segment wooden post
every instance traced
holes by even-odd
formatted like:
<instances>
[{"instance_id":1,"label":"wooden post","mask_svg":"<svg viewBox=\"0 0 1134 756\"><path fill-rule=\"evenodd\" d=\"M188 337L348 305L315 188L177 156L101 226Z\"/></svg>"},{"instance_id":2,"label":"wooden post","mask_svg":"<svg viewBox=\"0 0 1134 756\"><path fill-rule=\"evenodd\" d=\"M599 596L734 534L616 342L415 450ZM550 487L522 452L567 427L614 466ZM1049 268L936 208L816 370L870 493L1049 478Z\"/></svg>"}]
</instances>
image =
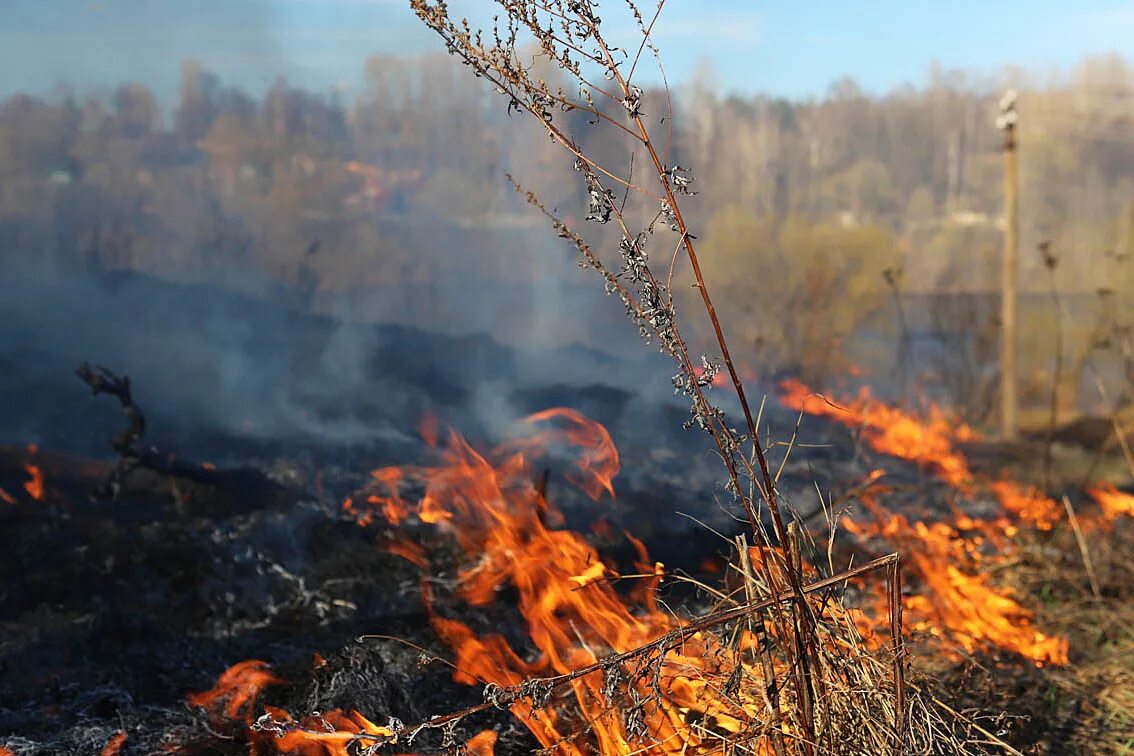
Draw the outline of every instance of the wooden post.
<instances>
[{"instance_id":1,"label":"wooden post","mask_svg":"<svg viewBox=\"0 0 1134 756\"><path fill-rule=\"evenodd\" d=\"M1018 250L1018 181L1016 128L1018 119L1016 109L1017 94L1010 89L1001 99L996 125L1004 134L1004 214L1005 222L1001 288L1001 332L1000 355L1001 383L1000 400L1000 431L1002 440L1015 440L1018 428L1018 410L1016 342Z\"/></svg>"}]
</instances>

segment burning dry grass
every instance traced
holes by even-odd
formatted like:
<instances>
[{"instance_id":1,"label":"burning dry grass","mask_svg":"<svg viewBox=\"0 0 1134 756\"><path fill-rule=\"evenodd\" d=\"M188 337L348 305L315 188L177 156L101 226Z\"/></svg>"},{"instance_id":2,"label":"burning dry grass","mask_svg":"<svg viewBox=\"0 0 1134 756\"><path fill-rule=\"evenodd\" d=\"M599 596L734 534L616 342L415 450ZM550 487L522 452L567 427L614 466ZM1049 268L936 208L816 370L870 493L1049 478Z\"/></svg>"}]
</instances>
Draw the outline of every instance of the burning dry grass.
<instances>
[{"instance_id":1,"label":"burning dry grass","mask_svg":"<svg viewBox=\"0 0 1134 756\"><path fill-rule=\"evenodd\" d=\"M948 638L960 649L970 654L991 647L1013 651L1039 664L1066 664L1068 652L1067 639L1036 629L1031 611L1019 603L1009 590L992 585L991 574L1009 553L1010 539L1024 527L1048 532L1060 518L1061 508L1053 500L1008 480L982 481L973 472L958 443L977 437L967 426L951 424L946 414L934 407L925 419L873 400L866 388L851 400L830 402L795 380L782 385L782 401L801 412L826 416L858 431L869 447L886 454L911 461L930 471L964 498L978 496L982 490L992 494L999 503L999 509L984 517L974 517L957 508L933 521L913 520L887 509L882 502L891 490L880 481L884 474L877 470L856 493L869 517L843 517L842 523L868 551L880 540L906 554L915 590L903 600L914 630ZM877 596L878 603L884 606L885 596Z\"/></svg>"},{"instance_id":2,"label":"burning dry grass","mask_svg":"<svg viewBox=\"0 0 1134 756\"><path fill-rule=\"evenodd\" d=\"M477 451L458 435L424 427L437 461L415 467L379 469L346 509L362 526L394 528L386 548L418 566L433 629L453 651L454 680L483 688L485 703L406 725L386 712L335 711L308 715L266 706L248 733L255 752L350 756L358 752L399 753L411 750L424 730L441 730L450 744L489 754L494 735L487 732L462 740L454 727L474 725L481 711L509 710L549 752L572 754L691 753L1020 753L1004 741L1052 752L1120 753L1129 742L1134 614L1130 608L1134 537L1123 491L1095 490L1102 507L1078 514L1074 530L1065 519L1040 527L1010 509L981 522L955 514L951 523L913 523L882 509L884 475L874 474L857 492L875 518L854 526L864 548L898 547L907 555L911 589L903 593L895 580L896 557L885 557L838 575L803 562L795 566L804 581L812 627L805 701L792 680L793 591L783 578L768 580L767 564L785 560L783 551L738 540L721 586L700 585L706 598L677 613L666 608L657 589L675 579L633 539L638 556L630 573L595 549L585 537L567 530L534 471L535 461L553 449L573 451L569 480L601 505L611 497L620 459L605 429L574 411L559 409L529 417L525 433L491 450ZM231 669L201 701L227 716L247 721L260 684L276 681L264 665L252 662ZM871 620L844 605L843 584L855 581L870 591L887 572L890 576ZM899 607L911 617L917 651L911 671L904 668L905 651L883 628L900 622ZM513 593L525 634L502 634L474 619L488 611L498 625L511 626L500 592ZM456 546L456 574L447 549L424 549L414 540L426 530ZM1014 715L991 719L979 711L1008 711Z\"/></svg>"},{"instance_id":3,"label":"burning dry grass","mask_svg":"<svg viewBox=\"0 0 1134 756\"><path fill-rule=\"evenodd\" d=\"M867 521L847 518L843 522L865 548L878 539L910 556L909 575L916 589L904 599L913 635L950 640L945 658L935 663L923 655L920 667L939 678L949 700L984 711L1007 711L1017 718L1012 740L1043 752L1128 753L1134 746L1134 592L1134 496L1110 486L1088 488L1078 513L1067 497L1061 508L1053 499L1006 479L986 481L972 471L958 444L977 437L970 429L953 430L943 414L935 410L925 420L872 400L867 390L854 399L831 402L815 396L795 381L784 386L785 401L803 411L825 415L857 430L870 448L917 463L968 497L992 494L1001 509L977 520L957 508L937 522L912 522L883 508L881 503L889 492L879 470L856 493L870 516ZM1038 662L1034 670L1014 664L1001 653L1011 651ZM868 634L883 612L865 624Z\"/></svg>"},{"instance_id":4,"label":"burning dry grass","mask_svg":"<svg viewBox=\"0 0 1134 756\"><path fill-rule=\"evenodd\" d=\"M413 10L459 58L506 96L509 110L526 112L573 157L588 199L587 221L616 227L619 267L610 271L581 236L553 217L556 229L619 297L632 321L674 361L673 387L690 402L689 427L708 432L725 467L727 494L746 520L757 545L739 539L724 586L702 586L711 597L678 612L665 607L657 588L672 577L627 533L639 552L632 575L598 552L586 538L563 527L564 518L537 483L531 461L556 447L574 450L568 480L597 502L613 496L619 456L606 429L572 410L551 410L528 418L529 433L490 451L479 451L454 432L444 438L428 423L422 433L438 455L435 464L377 470L371 487L343 505L364 527L384 523L399 530L387 548L417 565L432 630L451 649L454 680L483 690L483 703L406 724L392 712L292 712L256 705L263 687L280 682L261 661L242 662L226 671L214 689L189 699L224 718L242 721L252 751L328 756L405 752L423 732L441 733L441 748L491 754L497 735L489 730L461 739L455 730L488 710L509 710L546 751L572 756L706 753L813 754L1014 752L996 728L934 698L929 684L907 670L903 613L953 659L1007 653L1034 663L1026 672L1097 694L1094 706L1080 705L1081 726L1105 730L1108 744L1119 743L1129 672L1107 663L1089 672L1050 672L1069 661L1069 645L1056 620L1010 594L992 570L1006 571L1007 547L1024 531L1039 544L1064 535L1059 504L1012 482L979 480L956 445L973 434L940 412L922 420L860 397L846 407L810 402L806 386L785 386L787 401L862 430L863 439L879 451L913 461L964 497L988 491L1000 504L992 517L976 518L957 511L950 522L916 521L882 507L886 490L874 479L856 493L874 519L849 524L864 547L883 554L857 568L840 570L803 559L806 539L779 498L742 381L728 350L678 198L692 194L690 169L667 164L668 148L650 136L644 108L670 108L667 96L650 103L632 78L644 50L657 55L650 36L654 21L627 4L642 37L633 58L607 40L594 3L559 0L501 0L497 24L486 32L451 17L446 3L412 0ZM678 255L687 261L715 335L719 359L693 353L680 332L671 288ZM562 114L572 110L629 146L627 169L601 164L587 153ZM525 38L579 88L578 96L535 75L522 48ZM742 431L707 396L726 371L744 417ZM457 546L456 568L409 538L414 529L430 529ZM865 641L863 616L843 603L850 581L866 588L877 599ZM514 602L520 633L473 627L480 612L506 612ZM1097 612L1105 599L1098 571L1113 564L1083 560ZM671 231L659 267L652 269L646 246ZM907 554L913 589L903 592L899 555ZM1015 563L1020 594L1031 590L1021 558ZM635 156L648 166L646 181L634 176ZM1126 511L1107 491L1107 512ZM1076 526L1078 554L1089 553ZM1049 585L1067 573L1036 577ZM532 194L529 202L551 215Z\"/></svg>"},{"instance_id":5,"label":"burning dry grass","mask_svg":"<svg viewBox=\"0 0 1134 756\"><path fill-rule=\"evenodd\" d=\"M1084 561L1072 528L1058 527L1052 532L1025 531L1013 543L1012 557L997 574L998 583L1012 588L1033 610L1035 623L1069 641L1069 664L1032 669L1016 666L996 655L982 654L953 664L925 658L922 663L941 689L950 690L955 705L1014 714L1012 741L1023 751L1040 753L1129 754L1134 747L1134 541L1134 523L1128 519L1104 528L1090 529L1082 536L1089 562Z\"/></svg>"},{"instance_id":6,"label":"burning dry grass","mask_svg":"<svg viewBox=\"0 0 1134 756\"><path fill-rule=\"evenodd\" d=\"M222 674L213 688L208 691L187 695L187 702L192 706L201 708L231 720L242 719L247 723L251 723L257 699L266 686L280 684L284 681L272 675L269 667L265 662L258 660L246 660L232 666Z\"/></svg>"},{"instance_id":7,"label":"burning dry grass","mask_svg":"<svg viewBox=\"0 0 1134 756\"><path fill-rule=\"evenodd\" d=\"M422 730L448 728L490 708L508 709L549 752L568 754L697 753L904 753L979 752L987 738L978 727L944 711L916 687L906 686L901 642L878 648L863 642L850 611L843 606L840 585L848 579L886 573L897 599L897 557L886 557L843 574L824 577L808 564L795 567L805 579L812 632L805 682L791 685L793 623L791 586L767 566L785 558L782 550L748 546L743 537L735 542L737 557L720 589L702 586L711 598L695 616L664 610L657 589L671 576L630 536L638 554L633 574L623 575L580 535L560 527L563 517L536 484L530 460L566 445L576 450L569 480L597 501L611 497L619 458L606 430L577 413L559 408L529 417L526 435L483 453L451 431L442 444L428 431L439 459L435 465L374 471L372 487L356 496L348 509L364 527L384 518L402 532L387 547L423 569L423 593L435 633L452 649L455 681L484 687L484 704L409 725L392 718L383 726L356 712L306 716L297 721L283 710L268 708L253 728L253 741L284 753L348 756L352 749L408 749ZM482 632L452 614L493 605L502 590L514 591L527 638L517 639L490 631ZM447 570L409 542L414 527L438 528L460 547L462 565L452 581L438 580ZM206 698L234 716L250 698L243 669L232 669ZM272 680L266 669L253 667L258 679Z\"/></svg>"}]
</instances>

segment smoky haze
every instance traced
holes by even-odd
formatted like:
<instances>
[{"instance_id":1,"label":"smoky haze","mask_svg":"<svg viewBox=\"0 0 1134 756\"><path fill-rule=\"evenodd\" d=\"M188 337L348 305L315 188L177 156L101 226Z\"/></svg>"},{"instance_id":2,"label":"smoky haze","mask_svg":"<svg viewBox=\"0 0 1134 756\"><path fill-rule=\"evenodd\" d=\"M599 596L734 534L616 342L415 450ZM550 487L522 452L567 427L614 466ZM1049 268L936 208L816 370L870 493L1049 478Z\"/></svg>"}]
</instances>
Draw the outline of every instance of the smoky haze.
<instances>
[{"instance_id":1,"label":"smoky haze","mask_svg":"<svg viewBox=\"0 0 1134 756\"><path fill-rule=\"evenodd\" d=\"M500 114L469 122L488 103L446 62L374 58L366 66L372 92L351 106L277 82L262 99L228 87L192 60L183 66L178 106L167 113L146 88L127 82L107 97L64 95L51 101L15 94L0 105L3 142L0 237L4 442L68 441L73 446L106 445L108 428L119 422L112 407L91 408L71 371L85 359L131 374L139 401L151 416L151 434L176 429L181 433L341 444L407 439L424 411L445 411L463 425L499 429L515 415L507 394L530 383L637 381L606 368L607 356L575 344L615 350L638 338L616 305L577 268L571 255L504 185L505 144L518 156L511 162L539 176L550 155Z\"/></svg>"},{"instance_id":2,"label":"smoky haze","mask_svg":"<svg viewBox=\"0 0 1134 756\"><path fill-rule=\"evenodd\" d=\"M497 427L516 411L509 392L538 384L604 383L665 396L666 367L640 341L618 304L506 181L511 172L568 221L582 223L585 189L560 149L446 55L376 56L366 62L357 96L309 91L278 78L258 95L230 85L204 62L183 62L173 102L130 80L104 93L64 89L48 97L14 93L0 103L0 234L4 441L79 437L91 410L70 370L87 359L134 376L140 402L175 425L248 438L301 438L346 444L413 433L406 416L434 406L461 408L479 427ZM901 335L884 272L898 270L916 342L935 391L971 416L985 412L996 325L992 292L1000 233L999 136L991 124L998 87L959 72L933 70L925 87L869 96L848 79L834 84L824 98L804 102L718 95L707 76L676 87L671 160L691 168L699 194L687 202L708 278L744 373L761 379L794 372L823 387L869 364L877 382L892 376ZM1058 79L1039 81L1020 73L1024 251L1049 238L1061 257L1058 283L1076 302L1082 327L1068 338L1077 356L1089 352L1097 286L1129 291L1134 283L1134 154L1128 102L1134 95L1134 70L1119 57L1092 59ZM1024 337L1024 379L1046 381L1047 350L1041 339ZM1039 256L1023 255L1024 300L1047 287ZM561 115L584 142L590 139L584 116ZM664 113L660 92L647 92L648 113ZM1113 318L1128 319L1131 297L1118 297ZM617 154L618 144L585 144L594 155ZM687 331L694 342L706 334L694 320ZM678 296L691 291L678 269ZM612 368L611 354L634 363Z\"/></svg>"}]
</instances>

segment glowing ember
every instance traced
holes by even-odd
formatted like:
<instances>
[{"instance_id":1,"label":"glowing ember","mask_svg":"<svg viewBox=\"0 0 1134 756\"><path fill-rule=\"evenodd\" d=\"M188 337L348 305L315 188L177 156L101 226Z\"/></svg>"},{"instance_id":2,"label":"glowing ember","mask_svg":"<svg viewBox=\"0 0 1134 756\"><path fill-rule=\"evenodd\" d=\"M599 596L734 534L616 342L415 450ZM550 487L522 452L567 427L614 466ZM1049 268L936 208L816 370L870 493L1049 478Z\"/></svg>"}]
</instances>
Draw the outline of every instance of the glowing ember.
<instances>
[{"instance_id":1,"label":"glowing ember","mask_svg":"<svg viewBox=\"0 0 1134 756\"><path fill-rule=\"evenodd\" d=\"M2 488L0 488L0 500L8 504L15 505L17 502L15 498L5 490Z\"/></svg>"},{"instance_id":2,"label":"glowing ember","mask_svg":"<svg viewBox=\"0 0 1134 756\"><path fill-rule=\"evenodd\" d=\"M44 497L44 477L41 468L33 463L30 460L23 465L25 471L29 478L23 485L24 489L31 498L38 501L42 501ZM38 446L31 444L27 447L28 457L34 457L38 452Z\"/></svg>"},{"instance_id":3,"label":"glowing ember","mask_svg":"<svg viewBox=\"0 0 1134 756\"><path fill-rule=\"evenodd\" d=\"M185 698L191 705L223 714L225 718L232 720L243 718L245 722L251 722L257 698L264 687L285 682L273 676L267 663L257 660L248 660L237 663L222 673L214 687L206 692L190 694Z\"/></svg>"},{"instance_id":4,"label":"glowing ember","mask_svg":"<svg viewBox=\"0 0 1134 756\"><path fill-rule=\"evenodd\" d=\"M397 733L389 727L377 725L356 711L345 712L334 710L321 715L312 715L295 723L287 712L273 707L266 707L267 714L257 722L255 729L276 736L268 741L277 751L294 756L350 756L397 741Z\"/></svg>"},{"instance_id":5,"label":"glowing ember","mask_svg":"<svg viewBox=\"0 0 1134 756\"><path fill-rule=\"evenodd\" d=\"M44 479L42 471L38 466L28 463L23 466L30 479L24 483L24 489L34 500L43 500L44 496Z\"/></svg>"},{"instance_id":6,"label":"glowing ember","mask_svg":"<svg viewBox=\"0 0 1134 756\"><path fill-rule=\"evenodd\" d=\"M353 497L347 497L342 504L342 511L346 514L354 517L360 526L366 527L373 523L374 515L372 511L361 509L355 506Z\"/></svg>"},{"instance_id":7,"label":"glowing ember","mask_svg":"<svg viewBox=\"0 0 1134 756\"><path fill-rule=\"evenodd\" d=\"M1102 509L1103 515L1107 520L1113 520L1123 516L1134 517L1134 494L1124 493L1111 486L1097 488L1089 488L1088 493L1092 496Z\"/></svg>"},{"instance_id":8,"label":"glowing ember","mask_svg":"<svg viewBox=\"0 0 1134 756\"><path fill-rule=\"evenodd\" d=\"M119 756L124 745L127 739L127 733L123 732L118 732L110 737L100 753L100 756Z\"/></svg>"}]
</instances>

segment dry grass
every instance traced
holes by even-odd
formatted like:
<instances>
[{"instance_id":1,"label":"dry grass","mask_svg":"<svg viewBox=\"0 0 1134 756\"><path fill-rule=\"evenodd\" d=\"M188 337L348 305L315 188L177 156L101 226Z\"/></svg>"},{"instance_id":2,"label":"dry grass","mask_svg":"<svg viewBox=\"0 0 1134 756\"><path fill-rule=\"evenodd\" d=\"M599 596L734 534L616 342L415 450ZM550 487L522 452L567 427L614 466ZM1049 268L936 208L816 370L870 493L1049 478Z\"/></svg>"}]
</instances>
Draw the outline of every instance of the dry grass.
<instances>
[{"instance_id":1,"label":"dry grass","mask_svg":"<svg viewBox=\"0 0 1134 756\"><path fill-rule=\"evenodd\" d=\"M946 691L952 706L1009 713L1005 723L1005 738L1025 754L1134 754L1134 524L1126 518L1107 527L1087 526L1082 537L1100 590L1097 598L1071 526L1063 526L1050 533L1024 533L1016 543L1016 555L997 577L1035 612L1034 624L1046 632L1068 637L1071 651L1070 663L1064 667L1034 668L1011 660L985 656L957 664L936 662L922 656L922 669L937 680L936 689Z\"/></svg>"},{"instance_id":2,"label":"dry grass","mask_svg":"<svg viewBox=\"0 0 1134 756\"><path fill-rule=\"evenodd\" d=\"M931 683L915 668L911 679L902 679L903 696L895 695L895 656L892 648L872 649L866 644L839 594L829 594L812 604L817 616L813 673L815 689L823 693L815 700L815 752L825 754L971 754L1012 752L989 728L993 724L981 716L957 711L933 696ZM737 749L754 752L799 753L798 733L784 727L785 736L765 731L748 741L734 736L720 741L721 752ZM743 596L766 595L771 589L751 568L744 549L738 542L736 562L730 566L730 574L739 576L741 587L732 592ZM736 671L748 690L760 690L766 679L752 663L739 665ZM779 709L787 711L800 704L789 692L779 702ZM759 617L749 616L742 627L758 631ZM904 657L904 646L897 650ZM783 663L778 657L773 664Z\"/></svg>"},{"instance_id":3,"label":"dry grass","mask_svg":"<svg viewBox=\"0 0 1134 756\"><path fill-rule=\"evenodd\" d=\"M616 740L643 752L816 754L1013 752L993 730L959 708L934 700L925 681L909 682L902 635L900 567L896 554L836 575L822 575L802 562L799 534L778 495L764 455L758 428L700 268L695 234L686 226L682 203L694 190L692 170L670 163L673 111L668 90L646 93L633 82L640 64L662 66L651 32L664 3L644 15L632 1L621 7L638 38L608 40L607 29L628 28L605 17L619 11L604 4L602 19L590 0L497 0L495 20L485 26L455 17L441 0L412 0L419 20L439 35L449 52L497 89L509 111L528 114L573 163L588 202L586 220L596 225L584 233L570 227L533 194L525 193L529 202L550 218L557 232L579 251L582 266L596 270L646 338L674 360L673 386L690 403L689 427L707 432L723 463L726 490L739 518L748 522L759 559L740 541L731 585L714 592L720 603L643 646L568 673L509 686L488 685L485 704L432 720L421 727L450 723L490 706L544 706L565 687L586 676L603 674L602 697L619 716ZM887 582L892 635L884 650L868 650L843 603L842 587L852 576ZM739 431L710 397L718 371L736 397L744 420ZM692 317L707 322L716 354L699 355L682 335ZM661 680L679 680L682 674L702 687L693 705L677 703ZM704 311L677 312L674 282L690 280ZM601 144L601 138L578 133L589 127L622 152L598 156L588 145ZM677 650L697 645L702 656L684 673ZM643 722L649 710L665 712L653 730ZM579 722L583 736L593 723Z\"/></svg>"}]
</instances>

